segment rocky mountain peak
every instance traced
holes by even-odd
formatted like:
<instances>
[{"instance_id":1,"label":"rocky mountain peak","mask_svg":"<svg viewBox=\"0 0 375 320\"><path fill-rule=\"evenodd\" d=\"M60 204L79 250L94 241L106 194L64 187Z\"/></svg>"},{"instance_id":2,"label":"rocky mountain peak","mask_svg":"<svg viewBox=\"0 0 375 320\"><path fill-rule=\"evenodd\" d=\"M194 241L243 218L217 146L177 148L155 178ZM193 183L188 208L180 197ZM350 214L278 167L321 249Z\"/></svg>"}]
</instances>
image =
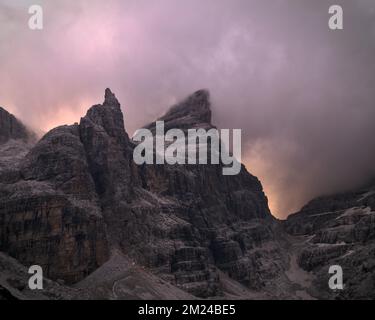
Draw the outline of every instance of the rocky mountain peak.
<instances>
[{"instance_id":1,"label":"rocky mountain peak","mask_svg":"<svg viewBox=\"0 0 375 320\"><path fill-rule=\"evenodd\" d=\"M89 127L96 128L95 130L106 132L110 136L114 137L115 136L127 143L128 139L128 136L125 130L124 123L123 112L122 114L121 106L114 93L108 88L105 91L105 99L102 105L98 104L91 107L88 111L85 117L81 118L80 128Z\"/></svg>"},{"instance_id":2,"label":"rocky mountain peak","mask_svg":"<svg viewBox=\"0 0 375 320\"><path fill-rule=\"evenodd\" d=\"M211 119L210 96L208 90L199 90L191 95L181 102L171 107L169 110L161 119L168 120L176 120L184 117L188 117L193 119L198 122L203 122L210 123Z\"/></svg>"},{"instance_id":3,"label":"rocky mountain peak","mask_svg":"<svg viewBox=\"0 0 375 320\"><path fill-rule=\"evenodd\" d=\"M103 105L104 106L110 106L120 108L120 104L115 95L109 88L106 88L105 93L105 99Z\"/></svg>"},{"instance_id":4,"label":"rocky mountain peak","mask_svg":"<svg viewBox=\"0 0 375 320\"><path fill-rule=\"evenodd\" d=\"M180 102L174 105L161 117L156 121L164 121L166 129L177 128L184 130L195 128L199 128L208 129L214 127L211 123L212 113L211 108L210 95L208 90L203 89L195 92ZM145 127L151 130L153 130L155 123L151 123Z\"/></svg>"}]
</instances>

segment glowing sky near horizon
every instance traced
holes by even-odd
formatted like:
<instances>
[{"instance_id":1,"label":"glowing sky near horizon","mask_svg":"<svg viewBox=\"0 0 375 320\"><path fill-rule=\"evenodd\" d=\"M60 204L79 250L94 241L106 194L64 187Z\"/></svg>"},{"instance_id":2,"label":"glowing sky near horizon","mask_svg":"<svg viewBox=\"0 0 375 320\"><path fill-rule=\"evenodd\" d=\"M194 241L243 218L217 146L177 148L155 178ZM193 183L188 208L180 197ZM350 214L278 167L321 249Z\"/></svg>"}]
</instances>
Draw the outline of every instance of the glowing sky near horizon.
<instances>
[{"instance_id":1,"label":"glowing sky near horizon","mask_svg":"<svg viewBox=\"0 0 375 320\"><path fill-rule=\"evenodd\" d=\"M375 144L375 2L371 0L335 0L333 4L342 4L344 9L344 31L333 32L328 29L328 2L311 0L277 0L273 1L249 0L193 0L187 1L165 0L111 0L107 1L89 0L40 1L34 0L0 0L0 104L36 130L45 131L61 124L77 122L91 105L103 102L104 88L110 87L122 103L127 131L131 134L139 127L160 115L172 104L198 89L205 88L210 89L213 106L213 122L221 128L241 128L243 132L243 158L249 171L259 177L269 198L272 211L277 217L284 218L315 196L356 187L375 174L374 160ZM44 30L32 32L28 27L28 7L32 4L41 4L44 10Z\"/></svg>"}]
</instances>

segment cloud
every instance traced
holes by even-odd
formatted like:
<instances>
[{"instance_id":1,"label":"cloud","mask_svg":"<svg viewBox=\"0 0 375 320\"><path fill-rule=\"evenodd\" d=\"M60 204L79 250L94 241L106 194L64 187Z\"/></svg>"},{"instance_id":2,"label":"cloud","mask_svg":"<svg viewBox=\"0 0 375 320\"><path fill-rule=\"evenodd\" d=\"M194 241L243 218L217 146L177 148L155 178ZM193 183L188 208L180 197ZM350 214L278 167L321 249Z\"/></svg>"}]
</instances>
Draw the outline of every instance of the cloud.
<instances>
[{"instance_id":1,"label":"cloud","mask_svg":"<svg viewBox=\"0 0 375 320\"><path fill-rule=\"evenodd\" d=\"M282 0L269 2L257 0L185 1L166 0L150 1L139 0L117 1L80 0L52 1L18 1L16 5L11 0L0 3L0 103L31 126L45 130L62 123L78 121L89 106L102 101L104 87L111 87L123 104L127 130L130 134L165 111L169 105L200 88L210 88L213 104L214 122L221 128L243 128L246 165L249 170L260 178L270 199L274 213L279 217L284 217L315 196L347 189L358 186L374 174L375 128L373 121L375 114L375 5L372 0L341 0L336 2L344 7L344 30L333 32L328 29L328 6L327 2ZM45 26L43 31L32 31L27 28L27 6L36 3L43 5Z\"/></svg>"}]
</instances>

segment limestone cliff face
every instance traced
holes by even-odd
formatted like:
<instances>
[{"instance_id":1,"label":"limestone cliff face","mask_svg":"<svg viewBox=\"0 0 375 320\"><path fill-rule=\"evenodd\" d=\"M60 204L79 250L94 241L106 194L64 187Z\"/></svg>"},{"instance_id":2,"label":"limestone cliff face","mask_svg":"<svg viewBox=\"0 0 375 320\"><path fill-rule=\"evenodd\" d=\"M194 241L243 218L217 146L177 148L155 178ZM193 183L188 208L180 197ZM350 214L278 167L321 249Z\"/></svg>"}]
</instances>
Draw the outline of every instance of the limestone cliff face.
<instances>
[{"instance_id":1,"label":"limestone cliff face","mask_svg":"<svg viewBox=\"0 0 375 320\"><path fill-rule=\"evenodd\" d=\"M69 283L74 283L84 278L104 262L107 254L107 249L105 245L105 235L100 219L94 216L90 216L87 210L74 205L63 196L45 196L39 195L33 198L24 197L14 200L3 202L0 208L1 240L0 249L18 260L27 266L37 264L42 267L47 277L57 280L61 279Z\"/></svg>"},{"instance_id":2,"label":"limestone cliff face","mask_svg":"<svg viewBox=\"0 0 375 320\"><path fill-rule=\"evenodd\" d=\"M65 126L50 131L22 160L13 179L1 181L0 188L0 250L8 253L26 265L38 264L43 267L47 276L54 279L63 279L70 283L76 282L89 274L105 261L108 255L103 221L94 186L80 139L77 126Z\"/></svg>"}]
</instances>

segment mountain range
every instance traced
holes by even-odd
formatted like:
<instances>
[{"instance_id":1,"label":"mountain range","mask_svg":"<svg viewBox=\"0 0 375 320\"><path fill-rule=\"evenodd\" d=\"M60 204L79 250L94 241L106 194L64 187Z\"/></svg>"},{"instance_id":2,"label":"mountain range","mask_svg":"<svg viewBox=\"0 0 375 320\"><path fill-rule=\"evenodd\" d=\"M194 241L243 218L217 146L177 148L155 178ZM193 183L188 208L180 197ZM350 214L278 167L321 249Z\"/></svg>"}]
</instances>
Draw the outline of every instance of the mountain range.
<instances>
[{"instance_id":1,"label":"mountain range","mask_svg":"<svg viewBox=\"0 0 375 320\"><path fill-rule=\"evenodd\" d=\"M375 299L375 181L358 190L314 199L285 221L278 220L272 216L260 181L242 165L240 174L233 176L222 176L222 165L136 165L132 159L133 151L137 144L126 132L120 103L110 89L106 89L103 103L91 107L78 124L56 127L39 139L18 120L4 109L0 107L0 299L287 299ZM174 106L159 119L165 122L166 129L213 128L211 121L212 113L209 92L201 89ZM36 264L42 266L45 278L43 290L29 290L28 285L28 267ZM344 290L331 290L328 285L329 269L333 265L342 266L344 275ZM153 130L155 122L144 127Z\"/></svg>"}]
</instances>

